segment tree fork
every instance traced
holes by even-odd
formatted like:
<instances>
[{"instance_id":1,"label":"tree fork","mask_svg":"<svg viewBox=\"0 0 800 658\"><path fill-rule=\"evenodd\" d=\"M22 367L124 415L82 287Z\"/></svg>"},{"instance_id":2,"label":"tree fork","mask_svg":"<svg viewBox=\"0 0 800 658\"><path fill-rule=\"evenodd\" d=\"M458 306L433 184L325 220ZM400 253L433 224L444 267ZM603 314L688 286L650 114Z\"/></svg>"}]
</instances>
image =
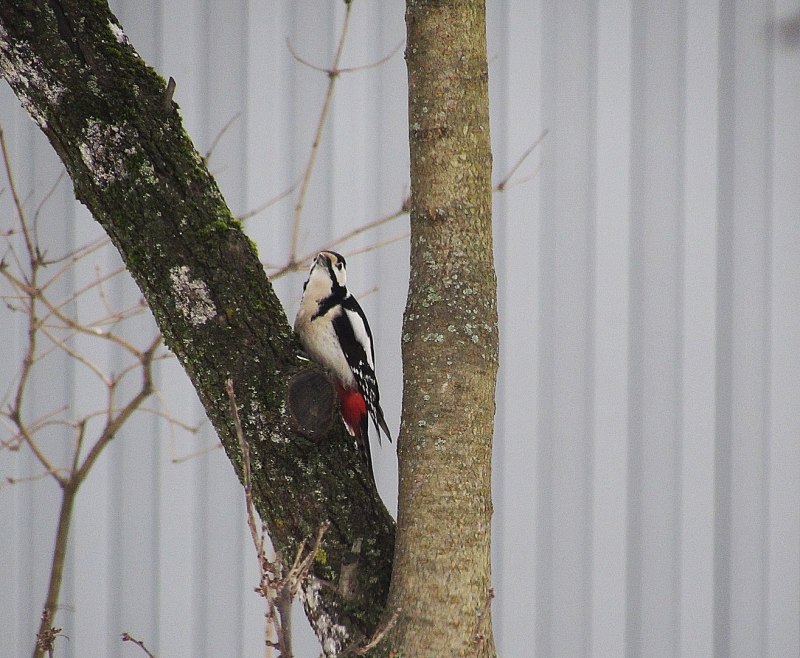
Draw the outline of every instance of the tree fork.
<instances>
[{"instance_id":1,"label":"tree fork","mask_svg":"<svg viewBox=\"0 0 800 658\"><path fill-rule=\"evenodd\" d=\"M386 600L393 554L394 524L363 469L359 456L339 422L332 419L323 437L299 429L286 403L288 383L310 366L298 358L298 345L250 241L232 216L205 164L183 129L170 86L140 59L103 0L36 0L30 3L0 3L0 70L63 161L74 185L75 193L110 236L143 293L171 350L176 354L191 380L241 480L241 455L223 382L233 379L243 428L252 451L252 497L278 552L291 557L301 542L312 539L325 520L332 522L324 540L325 561L318 560L304 587L303 599L311 621L328 656L373 634ZM357 595L346 600L326 582L337 581L341 565L356 540L362 539Z\"/></svg>"}]
</instances>

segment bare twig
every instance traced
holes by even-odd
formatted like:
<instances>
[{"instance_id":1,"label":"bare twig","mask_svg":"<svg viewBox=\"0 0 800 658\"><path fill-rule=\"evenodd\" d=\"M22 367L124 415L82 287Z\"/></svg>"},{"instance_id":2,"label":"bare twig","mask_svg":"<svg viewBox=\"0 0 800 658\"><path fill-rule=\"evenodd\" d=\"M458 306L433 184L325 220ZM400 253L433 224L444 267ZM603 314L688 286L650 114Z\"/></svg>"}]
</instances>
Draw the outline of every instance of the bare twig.
<instances>
[{"instance_id":1,"label":"bare twig","mask_svg":"<svg viewBox=\"0 0 800 658\"><path fill-rule=\"evenodd\" d=\"M172 457L170 461L174 464L180 464L223 448L221 442L216 442L216 443L196 451L187 454L180 457Z\"/></svg>"},{"instance_id":2,"label":"bare twig","mask_svg":"<svg viewBox=\"0 0 800 658\"><path fill-rule=\"evenodd\" d=\"M41 212L47 202L53 195L66 174L65 170L62 170L51 187L42 198L37 207L34 213L33 224L33 236L36 245L40 245L38 234L38 225ZM47 261L43 259L43 264L47 265Z\"/></svg>"},{"instance_id":3,"label":"bare twig","mask_svg":"<svg viewBox=\"0 0 800 658\"><path fill-rule=\"evenodd\" d=\"M65 272L92 253L106 246L111 244L109 238L105 237L86 244L65 254L60 257L46 260L42 265L48 267L61 264L63 266L55 272L42 286L43 291L54 282L62 279Z\"/></svg>"},{"instance_id":4,"label":"bare twig","mask_svg":"<svg viewBox=\"0 0 800 658\"><path fill-rule=\"evenodd\" d=\"M161 341L160 334L152 342L142 355L141 367L142 375L142 380L140 389L134 397L116 413L112 409L109 415L108 420L99 437L92 447L73 477L82 481L108 443L115 437L121 428L133 414L153 392L152 365L154 354Z\"/></svg>"},{"instance_id":5,"label":"bare twig","mask_svg":"<svg viewBox=\"0 0 800 658\"><path fill-rule=\"evenodd\" d=\"M361 648L355 651L355 655L364 655L379 644L386 635L394 626L398 620L401 609L399 608L393 611L392 615L386 623L377 629L370 641Z\"/></svg>"},{"instance_id":6,"label":"bare twig","mask_svg":"<svg viewBox=\"0 0 800 658\"><path fill-rule=\"evenodd\" d=\"M0 481L0 490L6 487L25 482L31 482L47 478L52 476L55 474L50 471L43 471L36 474L20 477L7 477L2 481ZM65 473L67 469L57 469L60 475Z\"/></svg>"},{"instance_id":7,"label":"bare twig","mask_svg":"<svg viewBox=\"0 0 800 658\"><path fill-rule=\"evenodd\" d=\"M291 641L287 639L283 631L287 624L276 617L277 608L277 598L271 590L271 584L277 579L280 568L276 561L268 560L265 553L265 534L263 528L259 531L260 522L257 516L252 497L250 450L241 425L232 379L227 379L225 384L235 431L242 453L243 480L248 526L257 555L260 573L260 582L257 590L267 601L267 610L265 617L265 647L267 651L276 646L280 649L282 657L289 658ZM277 644L270 640L273 629L277 638Z\"/></svg>"},{"instance_id":8,"label":"bare twig","mask_svg":"<svg viewBox=\"0 0 800 658\"><path fill-rule=\"evenodd\" d=\"M386 622L378 626L372 636L365 644L361 645L351 646L342 653L342 657L352 655L361 656L366 654L374 648L383 640L386 635L395 625L398 620L402 609L398 608L392 612L392 614Z\"/></svg>"},{"instance_id":9,"label":"bare twig","mask_svg":"<svg viewBox=\"0 0 800 658\"><path fill-rule=\"evenodd\" d=\"M399 209L387 215L383 216L354 229L334 240L318 248L299 257L295 261L291 260L282 266L275 268L270 274L270 279L275 280L290 272L306 269L308 264L319 251L333 249L355 237L383 225L408 213L408 198L406 198ZM400 239L408 234L404 232L402 235L381 244L381 245ZM378 248L373 245L361 251Z\"/></svg>"},{"instance_id":10,"label":"bare twig","mask_svg":"<svg viewBox=\"0 0 800 658\"><path fill-rule=\"evenodd\" d=\"M79 467L81 442L84 426L81 422L78 426L79 433L76 452L73 461L73 468L69 477L54 475L60 482L62 489L62 497L58 520L54 553L51 564L47 597L44 609L52 615L55 611L58 604L74 504L79 488L103 450L132 415L152 392L152 358L161 340L159 335L143 354L141 363L142 375L142 383L139 392L117 412L109 410L105 427ZM40 635L46 631L44 619L39 631ZM29 444L33 450L36 442L29 440ZM40 655L38 644L34 656ZM20 423L20 430L24 431L24 424Z\"/></svg>"},{"instance_id":11,"label":"bare twig","mask_svg":"<svg viewBox=\"0 0 800 658\"><path fill-rule=\"evenodd\" d=\"M256 514L252 499L251 478L251 466L249 445L244 435L240 419L232 380L227 378L225 385L234 424L234 429L242 452L243 466L243 482L248 514L248 518L251 534L256 547L260 551L263 547L260 543L260 534L258 531L255 516Z\"/></svg>"},{"instance_id":12,"label":"bare twig","mask_svg":"<svg viewBox=\"0 0 800 658\"><path fill-rule=\"evenodd\" d=\"M301 182L293 216L292 236L289 263L296 263L302 213L308 188L315 165L325 124L329 111L338 74L329 74L328 84L308 159ZM337 71L340 63L348 30L353 2L346 3L345 16L332 66L330 71Z\"/></svg>"},{"instance_id":13,"label":"bare twig","mask_svg":"<svg viewBox=\"0 0 800 658\"><path fill-rule=\"evenodd\" d=\"M280 266L267 264L270 279L275 280L289 273L305 270L308 264L319 251L335 249L344 243L362 234L403 216L409 212L410 199L406 196L400 208L389 214L366 223L311 251L299 256L293 250L288 261ZM493 191L498 192L506 191L513 186L521 184L533 178L538 173L539 167L530 175L515 181L511 185L511 179L525 161L542 142L549 132L545 129L536 140L529 146L501 180L493 186ZM348 252L344 255L353 256L378 249L408 237L409 233L404 231L391 237ZM314 68L318 68L306 62L302 62Z\"/></svg>"},{"instance_id":14,"label":"bare twig","mask_svg":"<svg viewBox=\"0 0 800 658\"><path fill-rule=\"evenodd\" d=\"M207 163L209 161L215 149L219 142L225 134L240 117L242 113L237 112L230 118L214 138L205 155L204 154L204 159Z\"/></svg>"},{"instance_id":15,"label":"bare twig","mask_svg":"<svg viewBox=\"0 0 800 658\"><path fill-rule=\"evenodd\" d=\"M20 226L24 239L30 262L39 262L39 256L38 249L34 244L33 239L28 228L27 222L23 221L24 216L23 205L17 191L10 163L10 159L3 131L0 126L0 148L7 176L8 186L11 192L13 201L20 221Z\"/></svg>"},{"instance_id":16,"label":"bare twig","mask_svg":"<svg viewBox=\"0 0 800 658\"><path fill-rule=\"evenodd\" d=\"M396 46L383 57L370 63L352 67L343 67L338 70L338 74L344 74L356 72L360 72L382 66L384 64L394 57L402 48L404 44L404 41L400 41Z\"/></svg>"},{"instance_id":17,"label":"bare twig","mask_svg":"<svg viewBox=\"0 0 800 658\"><path fill-rule=\"evenodd\" d=\"M310 549L303 557L305 542L299 547L293 564L286 576L287 583L291 588L292 596L296 595L302 581L308 573L316 558L322 543L325 534L330 526L330 521L325 521L320 526Z\"/></svg>"},{"instance_id":18,"label":"bare twig","mask_svg":"<svg viewBox=\"0 0 800 658\"><path fill-rule=\"evenodd\" d=\"M330 522L326 521L317 529L317 534L309 551L305 553L305 541L299 546L292 566L279 579L272 582L269 592L274 602L273 605L278 614L280 631L279 642L281 649L281 658L292 658L291 641L291 614L292 602L302 584L309 575L320 549L323 538L330 526ZM280 567L281 562L277 559L276 564Z\"/></svg>"},{"instance_id":19,"label":"bare twig","mask_svg":"<svg viewBox=\"0 0 800 658\"><path fill-rule=\"evenodd\" d=\"M352 250L346 252L347 256L350 257L376 250L407 238L411 234L407 231L404 231L388 238L373 243L364 247Z\"/></svg>"},{"instance_id":20,"label":"bare twig","mask_svg":"<svg viewBox=\"0 0 800 658\"><path fill-rule=\"evenodd\" d=\"M92 372L99 379L106 385L110 386L112 382L109 376L98 366L76 349L72 349L67 343L68 339L64 340L58 338L50 331L45 327L41 327L41 333L51 341L53 345L59 348L68 356L75 361L82 364Z\"/></svg>"},{"instance_id":21,"label":"bare twig","mask_svg":"<svg viewBox=\"0 0 800 658\"><path fill-rule=\"evenodd\" d=\"M530 155L542 142L548 134L548 130L546 128L535 141L525 151L507 173L493 188L497 191L503 191L507 186L511 178Z\"/></svg>"},{"instance_id":22,"label":"bare twig","mask_svg":"<svg viewBox=\"0 0 800 658\"><path fill-rule=\"evenodd\" d=\"M228 379L225 384L235 431L242 453L242 468L248 526L257 555L260 571L260 581L256 591L265 599L267 606L265 617L265 646L268 652L273 648L278 648L281 658L292 658L291 615L292 603L302 583L308 576L320 549L323 538L330 525L327 521L319 527L310 550L306 551L305 541L298 548L292 565L286 569L279 553L272 560L266 556L266 530L259 519L252 500L250 449L241 425L232 379ZM275 633L275 642L270 638Z\"/></svg>"},{"instance_id":23,"label":"bare twig","mask_svg":"<svg viewBox=\"0 0 800 658\"><path fill-rule=\"evenodd\" d=\"M290 53L295 60L308 68L332 77L343 74L363 71L379 67L389 61L393 56L397 54L404 45L404 41L400 41L394 48L383 57L373 62L353 67L345 67L339 68L335 67L325 67L313 64L300 56L293 48L289 39L287 38L287 46Z\"/></svg>"},{"instance_id":24,"label":"bare twig","mask_svg":"<svg viewBox=\"0 0 800 658\"><path fill-rule=\"evenodd\" d=\"M123 271L122 269L107 274L80 289L58 304L54 304L44 293L43 289L35 285L36 279L29 283L5 269L0 269L0 274L4 277L25 295L24 299L27 303L22 310L28 314L36 303L40 303L44 306L48 313L41 318L34 316L34 330L51 316L55 317L67 327L77 332L102 338L115 343L133 355L137 356L142 353L130 343L114 333L100 331L94 327L109 320L105 318L93 323L83 324L68 316L62 309L81 295ZM137 311L145 308L136 306Z\"/></svg>"},{"instance_id":25,"label":"bare twig","mask_svg":"<svg viewBox=\"0 0 800 658\"><path fill-rule=\"evenodd\" d=\"M207 419L201 420L200 422L192 424L188 423L177 418L171 414L155 407L151 407L143 406L140 411L165 420L171 425L183 430L191 434L197 434L202 426L207 422Z\"/></svg>"},{"instance_id":26,"label":"bare twig","mask_svg":"<svg viewBox=\"0 0 800 658\"><path fill-rule=\"evenodd\" d=\"M295 181L290 187L258 206L244 213L237 218L240 222L244 222L259 214L277 203L283 199L291 195L296 189L299 181Z\"/></svg>"},{"instance_id":27,"label":"bare twig","mask_svg":"<svg viewBox=\"0 0 800 658\"><path fill-rule=\"evenodd\" d=\"M160 335L156 335L146 348L140 349L113 332L81 324L66 311L70 305L88 292L97 289L105 303L104 282L122 272L122 268L104 275L98 274L95 279L58 302L52 300L48 293L75 265L105 244L107 240L97 240L55 259L47 260L39 243L35 220L31 224L16 188L5 141L0 128L0 146L19 228L5 232L10 258L0 263L0 274L12 292L3 296L8 307L25 315L26 335L21 366L4 396L7 405L0 409L0 415L12 431L10 437L0 440L0 448L14 450L26 445L41 465L43 472L20 477L7 478L2 486L51 476L58 484L62 492L46 599L33 656L53 655L53 641L61 632L52 623L58 604L69 534L77 492L104 448L152 393L152 363L159 358ZM109 393L105 410L91 412L71 422L62 416L67 407L60 407L33 420L27 419L25 399L34 369L56 350L60 350L73 362L82 364L98 377ZM74 344L73 339L80 334L102 338L122 347L132 360L113 376L108 374ZM71 428L74 434L73 449L67 467L54 464L36 438L41 431L51 426ZM138 392L118 405L115 400L119 383L136 370L142 373L142 383ZM106 302L107 317L97 318L97 325L113 326L141 311L141 305L115 312ZM83 452L89 421L102 416L106 422L84 456ZM36 219L57 185L58 180L37 206ZM55 265L59 268L41 285L47 265ZM20 254L11 241L21 235L25 249ZM42 337L50 343L43 348L39 345Z\"/></svg>"},{"instance_id":28,"label":"bare twig","mask_svg":"<svg viewBox=\"0 0 800 658\"><path fill-rule=\"evenodd\" d=\"M140 647L145 654L150 658L156 658L156 656L147 649L143 641L137 639L132 636L129 633L125 632L121 634L121 638L123 642L131 642L136 645Z\"/></svg>"},{"instance_id":29,"label":"bare twig","mask_svg":"<svg viewBox=\"0 0 800 658\"><path fill-rule=\"evenodd\" d=\"M64 424L63 421L57 420L56 417L68 408L65 404L60 407L56 408L34 420L25 422L25 428L27 433L32 436L45 427L56 424ZM6 425L10 427L13 433L8 439L4 440L4 448L7 443L11 449L18 449L20 444L24 443L25 438L20 431L18 426L10 416L10 414L7 410L0 415Z\"/></svg>"},{"instance_id":30,"label":"bare twig","mask_svg":"<svg viewBox=\"0 0 800 658\"><path fill-rule=\"evenodd\" d=\"M51 622L51 614L49 610L45 609L42 614L41 621L40 630L37 634L36 645L38 650L42 652L46 652L50 658L54 657L54 642L57 637L67 637L62 634L62 628L53 626Z\"/></svg>"},{"instance_id":31,"label":"bare twig","mask_svg":"<svg viewBox=\"0 0 800 658\"><path fill-rule=\"evenodd\" d=\"M540 162L534 169L531 173L521 178L516 179L512 182L507 182L501 190L496 189L496 191L507 191L513 188L524 184L536 178L540 172L543 166Z\"/></svg>"}]
</instances>

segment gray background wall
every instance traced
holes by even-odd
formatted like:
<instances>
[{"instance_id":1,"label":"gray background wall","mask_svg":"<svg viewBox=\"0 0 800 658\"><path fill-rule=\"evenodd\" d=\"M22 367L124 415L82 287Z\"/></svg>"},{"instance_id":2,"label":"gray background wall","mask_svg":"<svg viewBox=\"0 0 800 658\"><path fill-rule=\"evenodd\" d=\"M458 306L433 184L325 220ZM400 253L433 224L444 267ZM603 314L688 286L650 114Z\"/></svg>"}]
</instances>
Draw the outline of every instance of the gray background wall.
<instances>
[{"instance_id":1,"label":"gray background wall","mask_svg":"<svg viewBox=\"0 0 800 658\"><path fill-rule=\"evenodd\" d=\"M495 221L502 336L494 474L494 616L498 647L504 656L795 656L800 654L800 134L800 5L787 0L598 2L499 0L488 3L494 178L498 181L545 128L549 133L514 179L533 178L495 196ZM163 420L145 415L111 445L80 493L65 583L61 656L140 655L118 635L129 630L159 656L260 656L263 605L255 594L255 561L244 521L242 492L221 450L175 463L174 459L215 444L208 426L197 437L171 432ZM289 188L305 165L327 78L295 62L286 45L318 65L330 63L344 12L343 2L114 0L112 6L137 50L163 74L177 79L176 98L197 148L205 152L232 118L209 162L234 213L244 213ZM408 190L405 66L400 52L381 67L341 77L310 190L302 233L303 252L398 207ZM0 657L28 655L44 595L58 496L54 483L44 480L0 488ZM407 246L401 241L350 259L352 288L363 297L378 340L378 367L389 426L396 432L400 411L400 327L407 280ZM0 113L21 194L33 208L61 171L51 150L5 85L0 90ZM343 65L356 66L378 60L404 40L403 3L356 0ZM42 234L56 248L79 244L100 233L63 181L43 213ZM65 360L35 382L34 412L71 402L80 409L94 403L89 377ZM289 197L247 223L265 263L280 263L288 250L293 201ZM203 412L174 363L158 369L163 406L196 423ZM0 308L5 351L0 382L10 381L25 330L19 319ZM396 500L396 461L391 446L375 450L378 487L392 510ZM29 453L0 451L0 477L23 477L37 471ZM403 232L408 220L402 219L342 246L347 253ZM304 276L282 278L275 286L293 318ZM116 300L135 300L137 293L128 281L109 288ZM303 630L296 654L313 657L319 649ZM8 191L0 195L1 227L12 222ZM84 267L114 267L114 254L102 254ZM58 456L68 437L52 436L46 447ZM111 369L119 358L109 350L95 356Z\"/></svg>"}]
</instances>

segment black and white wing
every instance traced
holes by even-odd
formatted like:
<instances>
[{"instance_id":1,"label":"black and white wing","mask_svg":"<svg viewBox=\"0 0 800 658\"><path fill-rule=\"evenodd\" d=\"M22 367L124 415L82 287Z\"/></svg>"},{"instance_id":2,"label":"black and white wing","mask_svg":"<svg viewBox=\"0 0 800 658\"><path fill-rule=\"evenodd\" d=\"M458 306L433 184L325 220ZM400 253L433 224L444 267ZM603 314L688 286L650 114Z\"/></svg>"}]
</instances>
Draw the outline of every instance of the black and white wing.
<instances>
[{"instance_id":1,"label":"black and white wing","mask_svg":"<svg viewBox=\"0 0 800 658\"><path fill-rule=\"evenodd\" d=\"M380 398L374 363L374 349L371 330L365 314L359 303L352 295L348 295L341 303L342 313L333 319L333 325L347 361L366 403L377 432L379 443L381 430L392 441L380 404Z\"/></svg>"}]
</instances>

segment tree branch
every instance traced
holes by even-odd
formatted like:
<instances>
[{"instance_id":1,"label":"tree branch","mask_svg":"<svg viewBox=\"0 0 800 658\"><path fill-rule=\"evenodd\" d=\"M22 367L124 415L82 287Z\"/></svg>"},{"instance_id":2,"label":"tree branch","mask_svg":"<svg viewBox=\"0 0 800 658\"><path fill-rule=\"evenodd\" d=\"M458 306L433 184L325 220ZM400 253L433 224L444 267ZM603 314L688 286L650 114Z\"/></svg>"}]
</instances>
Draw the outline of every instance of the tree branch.
<instances>
[{"instance_id":1,"label":"tree branch","mask_svg":"<svg viewBox=\"0 0 800 658\"><path fill-rule=\"evenodd\" d=\"M238 473L242 474L242 454L236 438L224 383L229 378L235 381L242 425L252 451L254 503L278 552L290 556L329 519L331 526L323 540L327 562L314 562L312 576L303 582L306 611L328 655L335 655L352 642L373 635L387 597L394 542L394 526L341 423L333 417L322 436L307 437L286 404L289 381L312 367L298 357L299 349L284 312L266 278L254 248L232 216L207 168L183 129L175 103L170 101L166 82L143 62L124 37L105 3L62 0L58 4L37 0L26 3L0 3L0 70L63 161L74 184L75 192L110 236L152 310L167 346L175 353L188 374ZM344 602L335 588L320 587L319 582L336 582L345 555L358 537L364 542L357 597Z\"/></svg>"}]
</instances>

